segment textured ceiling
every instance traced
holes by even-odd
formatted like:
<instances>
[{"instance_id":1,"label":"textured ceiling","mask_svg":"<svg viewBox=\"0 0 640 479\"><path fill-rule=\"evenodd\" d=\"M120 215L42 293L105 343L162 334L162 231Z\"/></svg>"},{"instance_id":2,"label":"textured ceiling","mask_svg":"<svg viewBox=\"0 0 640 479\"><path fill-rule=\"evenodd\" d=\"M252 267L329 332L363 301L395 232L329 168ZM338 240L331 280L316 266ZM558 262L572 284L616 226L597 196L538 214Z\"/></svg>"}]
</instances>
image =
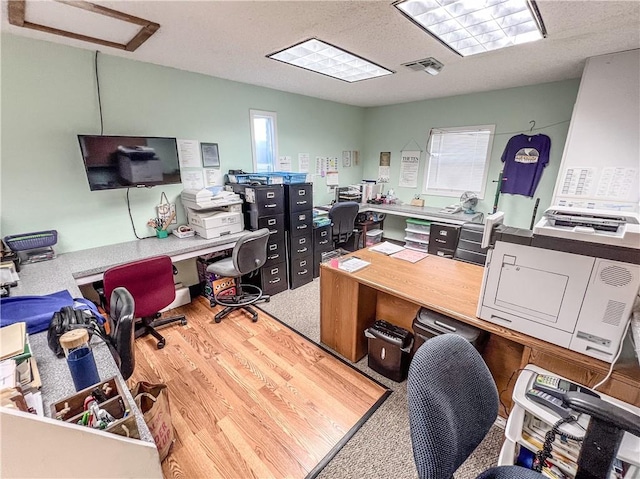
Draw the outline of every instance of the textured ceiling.
<instances>
[{"instance_id":1,"label":"textured ceiling","mask_svg":"<svg viewBox=\"0 0 640 479\"><path fill-rule=\"evenodd\" d=\"M7 3L3 1L2 31L65 44L110 54L227 79L358 106L377 106L575 78L580 77L586 57L640 48L640 1L573 1L539 0L537 4L547 30L547 38L540 41L464 58L452 52L403 17L389 1L156 1L93 2L159 23L161 29L135 52L127 52L9 25L7 19ZM315 37L343 48L396 72L392 75L350 84L268 59L264 56L311 37ZM444 69L437 77L409 70L401 64L431 56L444 63ZM27 0L26 15L29 20L29 2L36 0Z\"/></svg>"}]
</instances>

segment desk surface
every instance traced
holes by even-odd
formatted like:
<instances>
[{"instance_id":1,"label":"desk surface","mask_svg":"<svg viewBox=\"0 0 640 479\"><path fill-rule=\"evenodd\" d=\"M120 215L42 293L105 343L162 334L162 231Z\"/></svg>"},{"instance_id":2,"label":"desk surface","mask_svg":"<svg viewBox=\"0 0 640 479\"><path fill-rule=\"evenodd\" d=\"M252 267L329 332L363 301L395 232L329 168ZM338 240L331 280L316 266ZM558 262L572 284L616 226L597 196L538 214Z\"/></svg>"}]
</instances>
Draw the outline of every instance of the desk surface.
<instances>
[{"instance_id":1,"label":"desk surface","mask_svg":"<svg viewBox=\"0 0 640 479\"><path fill-rule=\"evenodd\" d=\"M483 214L478 212L469 214L470 213L461 212L453 214L443 212L442 208L430 207L426 206L422 207L403 204L404 205L390 204L360 204L359 212L375 212L404 217L422 219L432 221L441 221L447 223L460 225L466 222L478 222L482 220ZM318 210L328 212L332 205L323 205L313 207Z\"/></svg>"},{"instance_id":2,"label":"desk surface","mask_svg":"<svg viewBox=\"0 0 640 479\"><path fill-rule=\"evenodd\" d=\"M204 239L198 236L180 239L172 235L165 239L149 238L61 254L55 259L21 266L19 285L11 290L12 296L35 295L48 294L67 289L73 297L81 296L78 284L87 284L100 278L104 271L115 265L157 255L167 255L176 261L233 247L236 240L245 233L243 232L214 239Z\"/></svg>"}]
</instances>

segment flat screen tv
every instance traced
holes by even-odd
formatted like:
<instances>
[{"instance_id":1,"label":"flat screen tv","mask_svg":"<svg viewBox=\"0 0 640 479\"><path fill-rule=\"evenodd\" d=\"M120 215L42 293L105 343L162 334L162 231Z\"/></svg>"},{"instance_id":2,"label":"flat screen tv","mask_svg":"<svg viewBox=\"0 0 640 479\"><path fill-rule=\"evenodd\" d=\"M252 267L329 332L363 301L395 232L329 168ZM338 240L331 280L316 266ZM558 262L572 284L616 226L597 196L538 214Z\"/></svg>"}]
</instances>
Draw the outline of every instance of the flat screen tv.
<instances>
[{"instance_id":1,"label":"flat screen tv","mask_svg":"<svg viewBox=\"0 0 640 479\"><path fill-rule=\"evenodd\" d=\"M133 187L149 187L158 185L179 184L181 180L176 138L90 135L78 135L81 150L91 191Z\"/></svg>"}]
</instances>

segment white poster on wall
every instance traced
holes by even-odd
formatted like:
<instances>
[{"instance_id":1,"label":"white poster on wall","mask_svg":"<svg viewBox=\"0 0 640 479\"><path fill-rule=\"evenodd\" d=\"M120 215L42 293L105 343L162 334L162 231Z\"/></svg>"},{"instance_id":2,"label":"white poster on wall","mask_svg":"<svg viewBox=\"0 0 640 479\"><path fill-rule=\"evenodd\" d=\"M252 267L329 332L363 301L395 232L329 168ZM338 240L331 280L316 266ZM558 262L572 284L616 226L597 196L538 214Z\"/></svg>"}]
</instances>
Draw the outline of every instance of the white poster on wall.
<instances>
[{"instance_id":1,"label":"white poster on wall","mask_svg":"<svg viewBox=\"0 0 640 479\"><path fill-rule=\"evenodd\" d=\"M300 172L309 173L310 161L310 157L309 153L299 153L298 156L298 171Z\"/></svg>"},{"instance_id":2,"label":"white poster on wall","mask_svg":"<svg viewBox=\"0 0 640 479\"><path fill-rule=\"evenodd\" d=\"M182 182L184 189L196 189L198 190L204 188L204 179L203 170L192 170L190 171L181 171Z\"/></svg>"},{"instance_id":3,"label":"white poster on wall","mask_svg":"<svg viewBox=\"0 0 640 479\"><path fill-rule=\"evenodd\" d=\"M418 185L418 174L421 150L416 150L412 151L401 151L401 166L400 171L399 186L402 187L416 188Z\"/></svg>"},{"instance_id":4,"label":"white poster on wall","mask_svg":"<svg viewBox=\"0 0 640 479\"><path fill-rule=\"evenodd\" d=\"M177 143L179 163L181 168L201 168L202 164L200 148L200 144L198 140L190 140L178 139Z\"/></svg>"}]
</instances>

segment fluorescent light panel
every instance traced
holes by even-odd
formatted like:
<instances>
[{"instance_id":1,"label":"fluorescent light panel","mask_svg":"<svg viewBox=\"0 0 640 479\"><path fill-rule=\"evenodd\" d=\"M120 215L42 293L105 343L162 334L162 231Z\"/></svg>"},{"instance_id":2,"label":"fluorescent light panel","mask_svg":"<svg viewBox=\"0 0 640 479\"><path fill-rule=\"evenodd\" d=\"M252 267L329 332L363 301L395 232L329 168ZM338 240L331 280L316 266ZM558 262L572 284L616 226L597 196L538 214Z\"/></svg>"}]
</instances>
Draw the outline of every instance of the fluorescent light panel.
<instances>
[{"instance_id":1,"label":"fluorescent light panel","mask_svg":"<svg viewBox=\"0 0 640 479\"><path fill-rule=\"evenodd\" d=\"M403 0L394 4L407 17L462 56L467 56L542 39L546 34L542 21L538 15L537 7L527 0Z\"/></svg>"},{"instance_id":2,"label":"fluorescent light panel","mask_svg":"<svg viewBox=\"0 0 640 479\"><path fill-rule=\"evenodd\" d=\"M354 82L392 74L393 72L360 57L317 39L309 39L279 52L267 56L267 57L348 82Z\"/></svg>"}]
</instances>

